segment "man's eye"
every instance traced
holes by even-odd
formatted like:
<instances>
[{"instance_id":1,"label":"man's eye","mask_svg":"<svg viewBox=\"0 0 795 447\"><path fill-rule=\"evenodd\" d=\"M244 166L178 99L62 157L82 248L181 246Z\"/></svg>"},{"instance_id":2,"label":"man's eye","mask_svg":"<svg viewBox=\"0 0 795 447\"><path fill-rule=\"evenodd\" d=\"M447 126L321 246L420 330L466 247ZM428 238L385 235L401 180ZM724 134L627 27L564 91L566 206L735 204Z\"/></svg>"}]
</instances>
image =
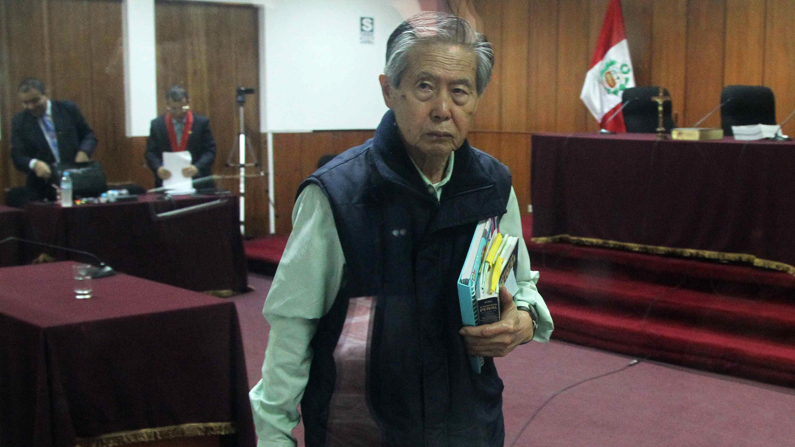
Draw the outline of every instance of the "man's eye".
<instances>
[{"instance_id":1,"label":"man's eye","mask_svg":"<svg viewBox=\"0 0 795 447\"><path fill-rule=\"evenodd\" d=\"M429 90L432 88L431 84L426 82L423 82L417 85L420 90Z\"/></svg>"}]
</instances>

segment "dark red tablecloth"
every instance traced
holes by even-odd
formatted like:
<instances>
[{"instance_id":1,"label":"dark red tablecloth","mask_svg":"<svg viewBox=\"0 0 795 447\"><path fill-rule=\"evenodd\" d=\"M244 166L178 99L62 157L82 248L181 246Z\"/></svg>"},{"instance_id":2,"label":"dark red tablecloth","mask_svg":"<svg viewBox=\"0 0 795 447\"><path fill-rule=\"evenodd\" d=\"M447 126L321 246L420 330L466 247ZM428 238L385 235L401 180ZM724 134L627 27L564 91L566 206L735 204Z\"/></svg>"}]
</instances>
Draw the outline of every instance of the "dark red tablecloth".
<instances>
[{"instance_id":1,"label":"dark red tablecloth","mask_svg":"<svg viewBox=\"0 0 795 447\"><path fill-rule=\"evenodd\" d=\"M542 133L532 135L532 197L534 220L534 241L568 241L659 253L748 262L761 266L795 273L795 147L795 143L762 141L742 142L727 138L717 141L703 142L656 140L655 135L637 134L606 136L591 134L558 134Z\"/></svg>"},{"instance_id":2,"label":"dark red tablecloth","mask_svg":"<svg viewBox=\"0 0 795 447\"><path fill-rule=\"evenodd\" d=\"M0 435L0 446L65 446L86 445L92 438L132 431L122 443L144 440L145 429L184 435L191 428L197 433L222 434L234 430L235 445L255 446L242 342L235 305L229 301L121 274L93 281L94 297L86 300L74 299L71 261L0 269Z\"/></svg>"},{"instance_id":3,"label":"dark red tablecloth","mask_svg":"<svg viewBox=\"0 0 795 447\"><path fill-rule=\"evenodd\" d=\"M24 237L25 219L25 215L23 211L19 209L0 205L0 241L10 237ZM0 245L0 267L18 265L22 263L22 251L19 243L15 241L8 241Z\"/></svg>"},{"instance_id":4,"label":"dark red tablecloth","mask_svg":"<svg viewBox=\"0 0 795 447\"><path fill-rule=\"evenodd\" d=\"M116 270L135 276L196 291L241 292L247 290L247 271L239 225L238 201L232 196L213 196L185 197L173 200L152 196L143 196L139 201L81 205L63 209L57 204L31 203L26 208L29 220L29 237L37 241L76 249L92 253ZM25 247L31 258L45 251L60 260L71 259L87 262L88 258L55 250L36 247ZM204 209L166 217L158 217L158 214L218 200L222 202Z\"/></svg>"}]
</instances>

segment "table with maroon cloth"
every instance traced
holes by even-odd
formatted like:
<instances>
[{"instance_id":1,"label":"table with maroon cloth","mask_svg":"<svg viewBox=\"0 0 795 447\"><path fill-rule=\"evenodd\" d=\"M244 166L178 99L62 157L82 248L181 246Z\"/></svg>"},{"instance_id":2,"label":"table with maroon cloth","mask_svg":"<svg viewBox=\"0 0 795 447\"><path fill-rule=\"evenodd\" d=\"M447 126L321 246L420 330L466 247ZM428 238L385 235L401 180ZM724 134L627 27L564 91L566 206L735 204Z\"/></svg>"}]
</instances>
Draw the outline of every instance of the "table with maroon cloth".
<instances>
[{"instance_id":1,"label":"table with maroon cloth","mask_svg":"<svg viewBox=\"0 0 795 447\"><path fill-rule=\"evenodd\" d=\"M25 215L23 211L19 209L0 205L0 241L10 237L24 237ZM18 265L22 262L22 253L19 242L13 241L7 241L0 246L0 267Z\"/></svg>"},{"instance_id":2,"label":"table with maroon cloth","mask_svg":"<svg viewBox=\"0 0 795 447\"><path fill-rule=\"evenodd\" d=\"M224 295L245 291L247 287L247 271L239 225L238 201L232 195L186 196L176 200L147 194L136 201L101 204L87 204L64 208L56 204L32 203L26 207L29 223L29 237L37 241L71 248L91 253L116 270L135 276L196 291L209 292ZM58 259L89 261L86 257L55 250L36 247L26 249L27 254L46 252ZM162 214L174 210L185 211L166 216ZM194 210L186 208L202 204L207 205Z\"/></svg>"},{"instance_id":3,"label":"table with maroon cloth","mask_svg":"<svg viewBox=\"0 0 795 447\"><path fill-rule=\"evenodd\" d=\"M636 251L751 263L758 266L795 273L795 142L742 141L730 138L714 141L657 140L654 135L644 134L605 135L540 133L532 135L532 193L534 242L562 241L628 249Z\"/></svg>"},{"instance_id":4,"label":"table with maroon cloth","mask_svg":"<svg viewBox=\"0 0 795 447\"><path fill-rule=\"evenodd\" d=\"M122 274L93 281L93 298L76 300L73 293L72 261L0 268L0 366L0 445L20 447L115 445L197 435L227 435L233 445L252 447L255 443L242 341L235 305L230 301Z\"/></svg>"}]
</instances>

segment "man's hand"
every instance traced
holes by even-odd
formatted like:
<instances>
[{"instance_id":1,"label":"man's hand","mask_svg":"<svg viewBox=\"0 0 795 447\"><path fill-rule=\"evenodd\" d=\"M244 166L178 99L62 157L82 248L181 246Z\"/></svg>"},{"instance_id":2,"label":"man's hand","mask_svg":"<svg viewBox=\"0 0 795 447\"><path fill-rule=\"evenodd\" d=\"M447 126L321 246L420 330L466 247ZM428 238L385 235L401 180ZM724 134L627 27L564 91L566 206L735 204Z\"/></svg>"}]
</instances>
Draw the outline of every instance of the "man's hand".
<instances>
[{"instance_id":1,"label":"man's hand","mask_svg":"<svg viewBox=\"0 0 795 447\"><path fill-rule=\"evenodd\" d=\"M459 333L464 337L467 348L469 354L487 357L503 357L510 353L517 345L532 339L534 332L531 316L526 312L517 310L512 296L505 287L500 287L501 320L495 323L473 327L469 326L462 328Z\"/></svg>"},{"instance_id":2,"label":"man's hand","mask_svg":"<svg viewBox=\"0 0 795 447\"><path fill-rule=\"evenodd\" d=\"M193 165L190 165L182 170L183 177L190 178L192 177L198 173L198 169Z\"/></svg>"},{"instance_id":3,"label":"man's hand","mask_svg":"<svg viewBox=\"0 0 795 447\"><path fill-rule=\"evenodd\" d=\"M38 160L34 163L33 169L37 177L44 179L49 179L51 176L51 170L49 166L44 161Z\"/></svg>"},{"instance_id":4,"label":"man's hand","mask_svg":"<svg viewBox=\"0 0 795 447\"><path fill-rule=\"evenodd\" d=\"M75 158L75 162L81 163L90 161L89 155L86 152L82 151L78 151Z\"/></svg>"},{"instance_id":5,"label":"man's hand","mask_svg":"<svg viewBox=\"0 0 795 447\"><path fill-rule=\"evenodd\" d=\"M166 180L170 178L172 174L168 170L161 166L157 170L157 176L162 180Z\"/></svg>"}]
</instances>

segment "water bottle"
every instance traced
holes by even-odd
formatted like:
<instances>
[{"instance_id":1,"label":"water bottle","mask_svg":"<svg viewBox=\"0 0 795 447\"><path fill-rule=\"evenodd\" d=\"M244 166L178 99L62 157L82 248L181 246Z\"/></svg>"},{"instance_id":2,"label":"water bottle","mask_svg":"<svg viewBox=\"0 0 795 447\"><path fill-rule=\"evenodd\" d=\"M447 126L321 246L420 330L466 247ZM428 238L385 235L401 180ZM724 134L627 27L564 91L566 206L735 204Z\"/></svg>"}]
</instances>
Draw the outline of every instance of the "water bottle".
<instances>
[{"instance_id":1,"label":"water bottle","mask_svg":"<svg viewBox=\"0 0 795 447\"><path fill-rule=\"evenodd\" d=\"M61 207L71 207L73 203L73 187L72 180L70 176L68 171L64 172L60 182L61 198Z\"/></svg>"}]
</instances>

